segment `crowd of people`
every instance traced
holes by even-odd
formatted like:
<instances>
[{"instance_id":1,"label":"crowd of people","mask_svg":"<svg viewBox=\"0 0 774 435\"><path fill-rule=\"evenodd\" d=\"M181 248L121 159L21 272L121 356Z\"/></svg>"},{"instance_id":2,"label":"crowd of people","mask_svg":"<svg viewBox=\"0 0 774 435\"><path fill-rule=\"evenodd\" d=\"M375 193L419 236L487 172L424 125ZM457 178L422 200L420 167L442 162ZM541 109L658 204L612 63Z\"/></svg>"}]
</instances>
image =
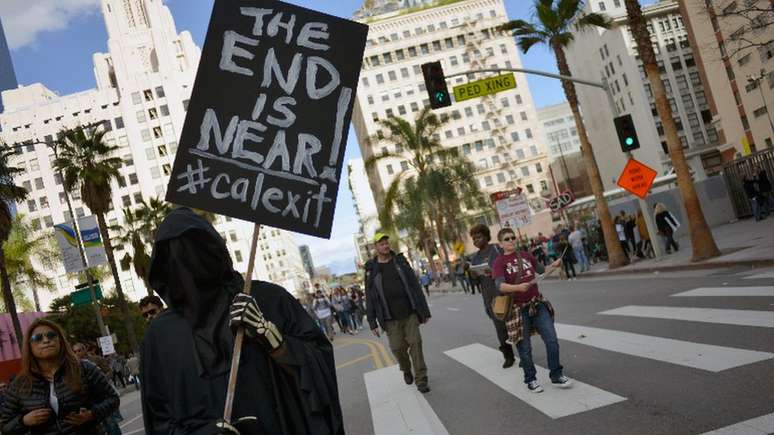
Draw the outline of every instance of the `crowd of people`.
<instances>
[{"instance_id":1,"label":"crowd of people","mask_svg":"<svg viewBox=\"0 0 774 435\"><path fill-rule=\"evenodd\" d=\"M316 323L329 340L333 341L335 334L334 323L337 325L340 333L353 335L363 329L363 318L365 314L365 294L356 284L348 290L340 286L335 288L328 292L323 291L319 283L317 283L313 294L301 302L309 315Z\"/></svg>"}]
</instances>

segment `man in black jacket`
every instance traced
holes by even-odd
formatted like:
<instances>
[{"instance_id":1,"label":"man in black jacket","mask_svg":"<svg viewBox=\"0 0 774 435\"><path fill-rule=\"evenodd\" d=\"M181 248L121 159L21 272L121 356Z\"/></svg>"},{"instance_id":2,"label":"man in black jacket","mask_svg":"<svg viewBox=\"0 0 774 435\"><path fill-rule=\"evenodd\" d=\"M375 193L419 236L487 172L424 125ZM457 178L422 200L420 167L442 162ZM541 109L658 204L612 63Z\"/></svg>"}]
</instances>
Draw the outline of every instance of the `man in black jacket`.
<instances>
[{"instance_id":1,"label":"man in black jacket","mask_svg":"<svg viewBox=\"0 0 774 435\"><path fill-rule=\"evenodd\" d=\"M388 235L377 231L374 237L377 255L366 263L365 272L367 316L372 332L380 337L379 326L388 334L390 347L398 362L406 383L411 385L415 379L418 390L423 393L429 392L427 372L422 349L422 342L419 325L427 322L431 316L428 305L415 273L403 255L394 253L390 247Z\"/></svg>"}]
</instances>

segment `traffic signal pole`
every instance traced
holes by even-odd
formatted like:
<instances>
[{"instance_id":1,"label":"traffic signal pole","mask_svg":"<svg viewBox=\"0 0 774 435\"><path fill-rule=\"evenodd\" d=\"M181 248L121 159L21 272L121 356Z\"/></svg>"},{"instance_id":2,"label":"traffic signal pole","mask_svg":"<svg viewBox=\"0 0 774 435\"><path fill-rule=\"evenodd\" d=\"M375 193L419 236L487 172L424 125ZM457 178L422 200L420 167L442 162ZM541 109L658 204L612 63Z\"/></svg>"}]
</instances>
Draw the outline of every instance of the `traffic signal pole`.
<instances>
[{"instance_id":1,"label":"traffic signal pole","mask_svg":"<svg viewBox=\"0 0 774 435\"><path fill-rule=\"evenodd\" d=\"M496 68L492 69L483 69L457 73L446 76L446 79L461 76L467 76L471 74L488 73L515 72L542 76L561 80L565 80L585 85L599 88L605 91L609 105L615 117L619 116L619 111L615 103L611 88L607 80L603 77L601 82L597 82L538 70L519 68ZM647 203L644 199L638 198L639 206L644 218L654 252L655 256L659 258L663 256L663 251L658 237L658 233L653 214L649 210ZM627 159L633 159L631 152L626 152Z\"/></svg>"}]
</instances>

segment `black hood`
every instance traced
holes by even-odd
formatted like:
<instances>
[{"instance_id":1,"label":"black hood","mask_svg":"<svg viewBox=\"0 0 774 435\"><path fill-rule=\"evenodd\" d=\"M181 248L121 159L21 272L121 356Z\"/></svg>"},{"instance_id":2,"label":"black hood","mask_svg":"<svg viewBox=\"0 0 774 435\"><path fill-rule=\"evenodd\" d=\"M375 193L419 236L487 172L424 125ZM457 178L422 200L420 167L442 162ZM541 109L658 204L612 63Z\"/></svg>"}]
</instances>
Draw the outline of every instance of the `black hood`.
<instances>
[{"instance_id":1,"label":"black hood","mask_svg":"<svg viewBox=\"0 0 774 435\"><path fill-rule=\"evenodd\" d=\"M226 361L233 339L226 324L229 304L234 294L242 290L244 282L239 273L233 270L232 262L224 241L211 224L187 208L179 208L172 211L164 220L157 230L148 277L148 282L172 311L184 317L193 329L202 370L212 375L227 369Z\"/></svg>"}]
</instances>

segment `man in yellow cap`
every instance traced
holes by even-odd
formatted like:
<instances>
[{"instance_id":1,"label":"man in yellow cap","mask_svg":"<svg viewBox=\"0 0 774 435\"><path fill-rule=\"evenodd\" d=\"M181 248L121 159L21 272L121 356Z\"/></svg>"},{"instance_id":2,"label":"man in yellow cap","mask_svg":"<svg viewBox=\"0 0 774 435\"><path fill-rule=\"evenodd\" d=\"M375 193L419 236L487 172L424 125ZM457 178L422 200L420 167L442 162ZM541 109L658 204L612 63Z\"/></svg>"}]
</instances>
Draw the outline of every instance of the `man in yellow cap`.
<instances>
[{"instance_id":1,"label":"man in yellow cap","mask_svg":"<svg viewBox=\"0 0 774 435\"><path fill-rule=\"evenodd\" d=\"M391 250L388 235L376 231L373 240L375 244L376 256L368 261L365 266L365 276L367 317L373 334L380 337L379 326L387 333L390 347L398 362L407 385L416 382L417 389L423 393L429 392L427 370L422 349L422 341L419 325L427 322L431 316L428 305L416 275L404 256Z\"/></svg>"}]
</instances>

